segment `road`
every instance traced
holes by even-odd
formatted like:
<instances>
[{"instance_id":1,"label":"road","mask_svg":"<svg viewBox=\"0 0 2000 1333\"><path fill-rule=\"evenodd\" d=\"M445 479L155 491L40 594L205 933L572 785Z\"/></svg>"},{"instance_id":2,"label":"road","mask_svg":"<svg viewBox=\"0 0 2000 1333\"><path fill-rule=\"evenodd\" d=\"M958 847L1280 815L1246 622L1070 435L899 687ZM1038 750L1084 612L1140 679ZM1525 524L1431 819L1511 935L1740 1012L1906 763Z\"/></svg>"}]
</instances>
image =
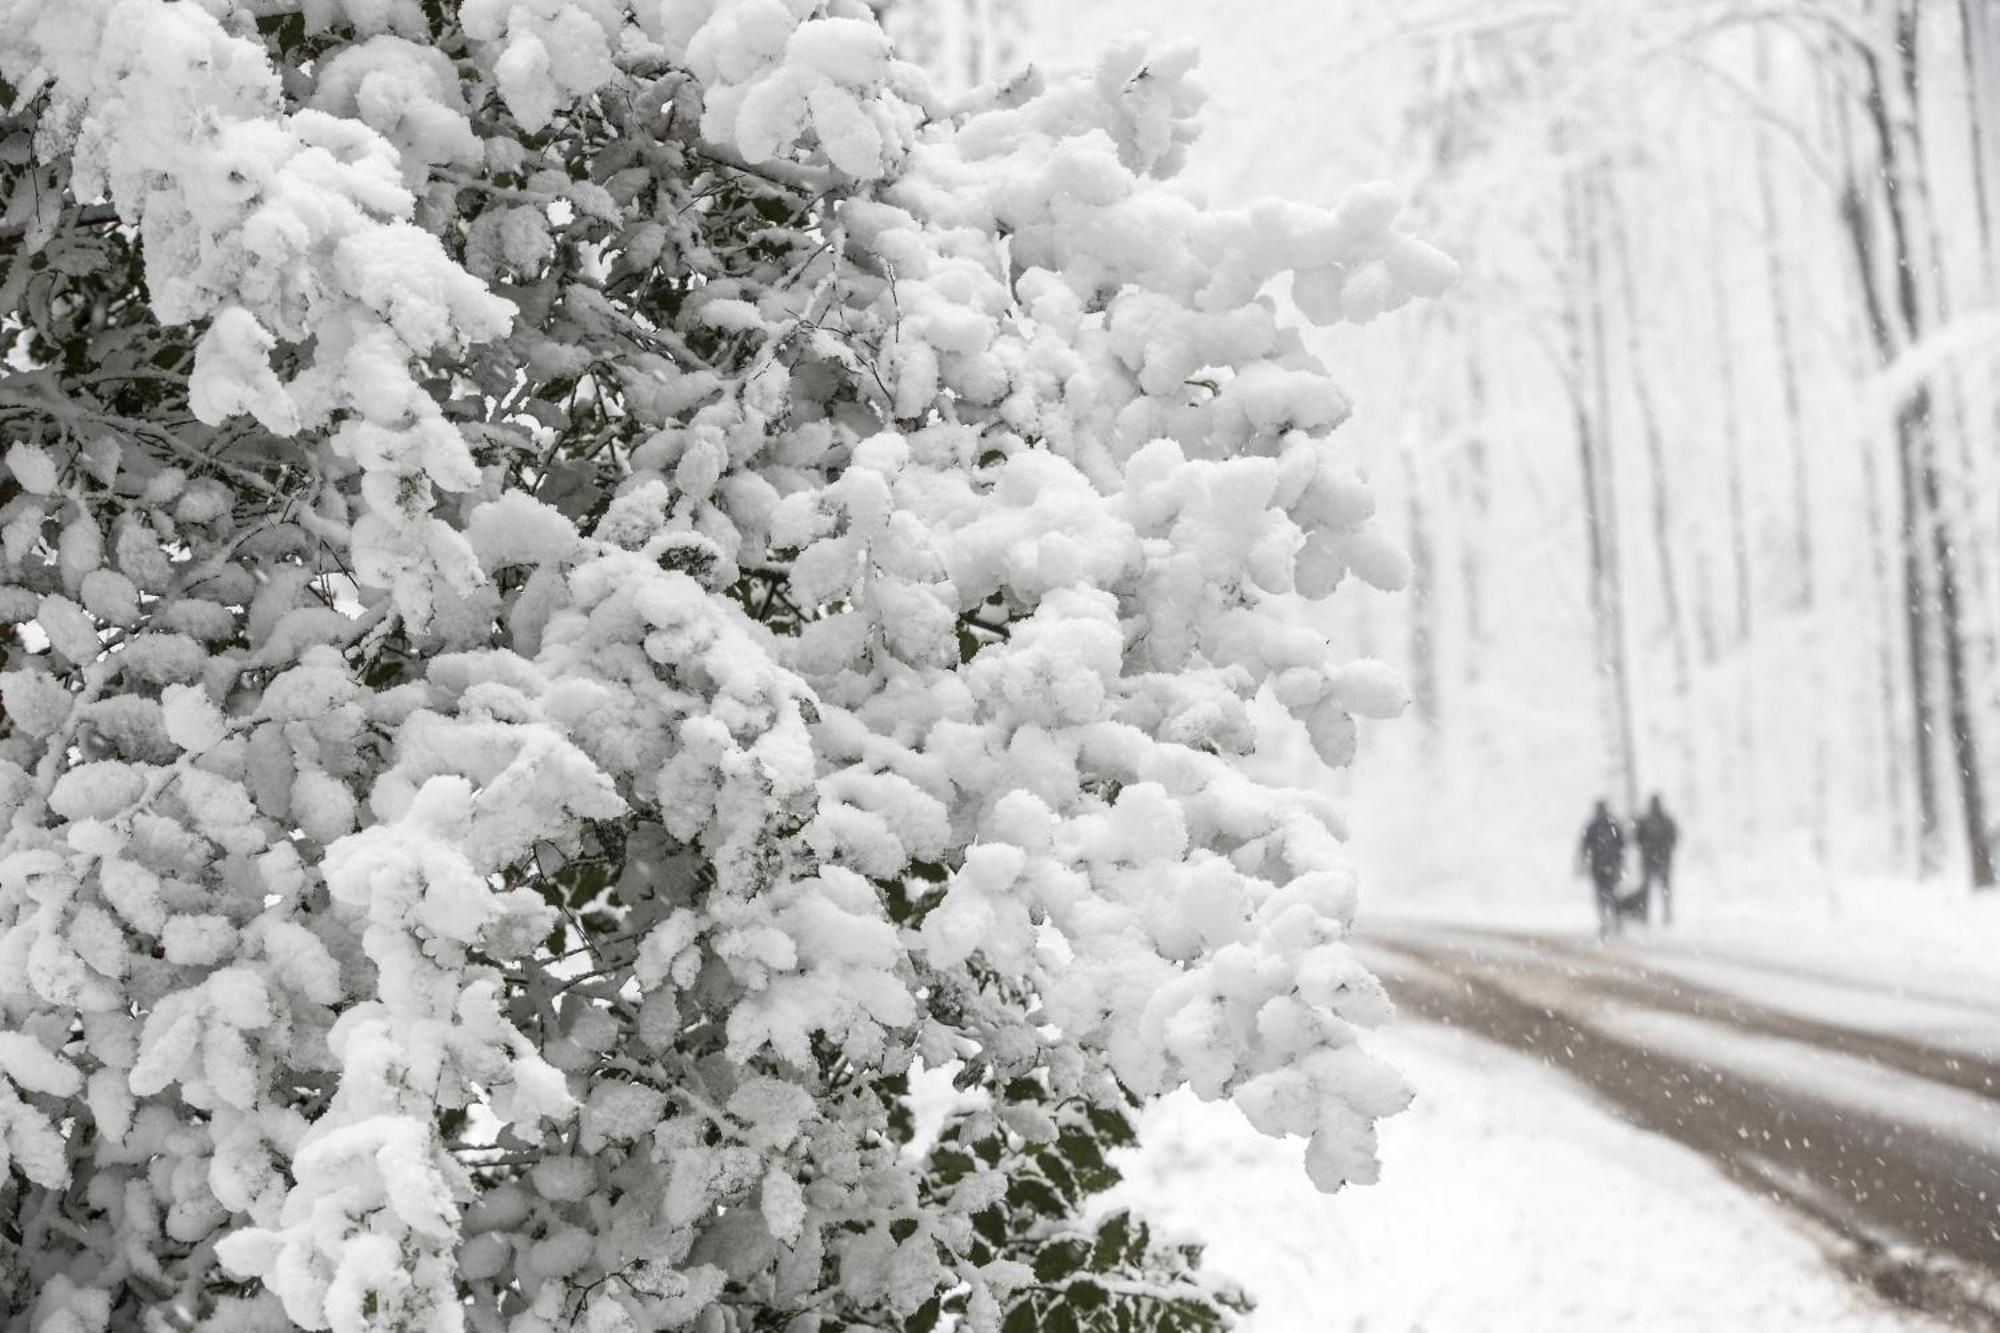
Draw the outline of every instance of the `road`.
<instances>
[{"instance_id":1,"label":"road","mask_svg":"<svg viewBox=\"0 0 2000 1333\"><path fill-rule=\"evenodd\" d=\"M1667 953L1649 959L1642 946L1432 926L1374 926L1358 941L1404 1011L1531 1054L1572 1076L1631 1122L1704 1153L1737 1182L1801 1214L1845 1272L1894 1301L1980 1333L2000 1333L2000 1040L2000 1010L1971 1001L1871 991L1865 983L1769 971L1763 983L1739 966L1720 985L1690 981L1704 972Z\"/></svg>"}]
</instances>

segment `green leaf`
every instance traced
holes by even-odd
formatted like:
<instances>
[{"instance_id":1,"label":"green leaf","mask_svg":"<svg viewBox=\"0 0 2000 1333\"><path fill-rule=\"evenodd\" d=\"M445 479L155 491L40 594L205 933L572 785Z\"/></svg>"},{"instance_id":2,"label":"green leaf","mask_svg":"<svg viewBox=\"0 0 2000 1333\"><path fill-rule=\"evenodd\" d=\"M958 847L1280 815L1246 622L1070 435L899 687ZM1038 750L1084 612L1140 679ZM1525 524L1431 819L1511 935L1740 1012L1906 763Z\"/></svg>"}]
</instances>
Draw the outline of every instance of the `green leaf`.
<instances>
[{"instance_id":1,"label":"green leaf","mask_svg":"<svg viewBox=\"0 0 2000 1333\"><path fill-rule=\"evenodd\" d=\"M1090 1247L1080 1240L1064 1239L1047 1245L1034 1257L1033 1270L1037 1280L1046 1283L1055 1283L1081 1270L1090 1256Z\"/></svg>"},{"instance_id":2,"label":"green leaf","mask_svg":"<svg viewBox=\"0 0 2000 1333\"><path fill-rule=\"evenodd\" d=\"M1004 1248L1007 1238L1005 1215L997 1205L973 1214L971 1221L975 1233L997 1249Z\"/></svg>"},{"instance_id":3,"label":"green leaf","mask_svg":"<svg viewBox=\"0 0 2000 1333\"><path fill-rule=\"evenodd\" d=\"M1045 1182L1020 1175L1008 1184L1007 1202L1017 1208L1025 1208L1049 1218L1059 1218L1067 1215L1063 1202Z\"/></svg>"},{"instance_id":4,"label":"green leaf","mask_svg":"<svg viewBox=\"0 0 2000 1333\"><path fill-rule=\"evenodd\" d=\"M1074 1204L1080 1202L1082 1191L1076 1178L1058 1152L1046 1150L1035 1155L1036 1162L1066 1204Z\"/></svg>"},{"instance_id":5,"label":"green leaf","mask_svg":"<svg viewBox=\"0 0 2000 1333\"><path fill-rule=\"evenodd\" d=\"M954 1184L975 1171L976 1163L970 1155L952 1150L939 1150L933 1152L931 1159L932 1173L944 1184Z\"/></svg>"},{"instance_id":6,"label":"green leaf","mask_svg":"<svg viewBox=\"0 0 2000 1333\"><path fill-rule=\"evenodd\" d=\"M1086 1118L1102 1144L1112 1148L1131 1146L1136 1142L1136 1131L1129 1117L1117 1109L1091 1105L1086 1111Z\"/></svg>"},{"instance_id":7,"label":"green leaf","mask_svg":"<svg viewBox=\"0 0 2000 1333\"><path fill-rule=\"evenodd\" d=\"M1106 1163L1095 1139L1091 1136L1074 1129L1062 1131L1057 1140L1057 1148L1072 1165L1095 1169L1103 1168Z\"/></svg>"},{"instance_id":8,"label":"green leaf","mask_svg":"<svg viewBox=\"0 0 2000 1333\"><path fill-rule=\"evenodd\" d=\"M1107 1217L1099 1226L1089 1266L1092 1272L1103 1274L1110 1272L1125 1260L1130 1239L1130 1214L1123 1209Z\"/></svg>"},{"instance_id":9,"label":"green leaf","mask_svg":"<svg viewBox=\"0 0 2000 1333\"><path fill-rule=\"evenodd\" d=\"M1128 1261L1136 1266L1141 1263L1151 1246L1150 1225L1140 1220L1127 1251Z\"/></svg>"}]
</instances>

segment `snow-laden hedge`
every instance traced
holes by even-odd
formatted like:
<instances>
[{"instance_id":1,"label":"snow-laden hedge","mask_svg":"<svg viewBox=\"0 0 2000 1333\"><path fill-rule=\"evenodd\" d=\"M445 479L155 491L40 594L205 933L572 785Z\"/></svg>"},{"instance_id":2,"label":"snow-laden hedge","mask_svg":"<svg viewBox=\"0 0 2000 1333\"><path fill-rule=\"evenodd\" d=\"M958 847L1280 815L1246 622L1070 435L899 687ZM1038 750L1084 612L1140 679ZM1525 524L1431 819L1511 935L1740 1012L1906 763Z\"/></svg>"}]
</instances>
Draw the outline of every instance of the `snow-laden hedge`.
<instances>
[{"instance_id":1,"label":"snow-laden hedge","mask_svg":"<svg viewBox=\"0 0 2000 1333\"><path fill-rule=\"evenodd\" d=\"M1251 777L1252 700L1268 690L1335 765L1352 751L1352 712L1394 709L1394 684L1344 663L1286 607L1328 594L1346 571L1393 585L1401 559L1371 524L1369 492L1326 437L1349 408L1263 291L1282 274L1309 319L1365 319L1448 280L1448 262L1395 230L1391 195L1359 190L1339 209L1207 207L1173 183L1197 103L1187 55L1116 51L1086 77L1018 83L943 105L856 0L0 0L0 333L9 354L0 392L0 609L13 626L0 685L0 1329L460 1329L1202 1328L1226 1320L1226 1298L1133 1219L1091 1211L1137 1103L1179 1086L1234 1100L1265 1133L1308 1137L1307 1170L1326 1189L1372 1171L1373 1124L1406 1094L1355 1042L1384 1001L1341 941L1354 893L1326 798Z\"/></svg>"}]
</instances>

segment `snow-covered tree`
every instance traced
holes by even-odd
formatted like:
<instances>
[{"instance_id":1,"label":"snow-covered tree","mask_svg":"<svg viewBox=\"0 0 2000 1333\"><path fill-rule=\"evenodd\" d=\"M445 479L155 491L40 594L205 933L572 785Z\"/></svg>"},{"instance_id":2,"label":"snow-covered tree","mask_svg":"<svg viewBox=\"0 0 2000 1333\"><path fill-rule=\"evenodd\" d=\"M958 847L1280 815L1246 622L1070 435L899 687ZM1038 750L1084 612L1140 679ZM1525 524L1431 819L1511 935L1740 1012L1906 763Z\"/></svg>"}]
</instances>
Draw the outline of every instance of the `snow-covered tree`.
<instances>
[{"instance_id":1,"label":"snow-covered tree","mask_svg":"<svg viewBox=\"0 0 2000 1333\"><path fill-rule=\"evenodd\" d=\"M1349 407L1264 291L1283 274L1308 318L1361 321L1448 281L1450 264L1396 229L1393 197L1360 189L1337 210L1208 208L1171 180L1192 132L1191 55L1113 51L1089 74L940 100L856 0L0 0L1 606L10 629L0 687L0 1329L434 1330L1214 1327L1229 1316L1186 1252L1088 1206L1142 1101L1181 1086L1234 1101L1263 1132L1307 1137L1307 1170L1326 1189L1372 1172L1374 1123L1407 1095L1356 1043L1384 1000L1342 941L1355 893L1327 798L1260 777L1255 707L1289 710L1332 765L1397 692L1372 663L1345 663L1288 608L1355 574L1394 585L1401 559L1371 523L1369 491L1326 438Z\"/></svg>"}]
</instances>

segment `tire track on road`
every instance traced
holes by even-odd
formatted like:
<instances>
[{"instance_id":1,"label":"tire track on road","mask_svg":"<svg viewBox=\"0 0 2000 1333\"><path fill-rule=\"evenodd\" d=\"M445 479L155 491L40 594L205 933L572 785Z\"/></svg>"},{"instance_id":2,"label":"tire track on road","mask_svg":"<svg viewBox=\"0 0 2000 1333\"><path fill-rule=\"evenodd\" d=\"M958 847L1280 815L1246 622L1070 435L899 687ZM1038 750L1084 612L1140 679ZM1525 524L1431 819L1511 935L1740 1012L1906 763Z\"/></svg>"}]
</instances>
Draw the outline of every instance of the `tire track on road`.
<instances>
[{"instance_id":1,"label":"tire track on road","mask_svg":"<svg viewBox=\"0 0 2000 1333\"><path fill-rule=\"evenodd\" d=\"M2000 1060L1974 1052L1931 1044L1884 1032L1855 1029L1764 1004L1732 992L1708 987L1665 969L1655 968L1631 954L1609 952L1589 942L1536 935L1491 935L1457 931L1442 937L1395 934L1371 936L1370 941L1392 947L1399 941L1421 952L1434 965L1458 972L1470 966L1517 971L1526 979L1559 977L1567 988L1608 1000L1664 1010L1744 1030L1798 1041L1886 1066L1990 1098L2000 1098Z\"/></svg>"},{"instance_id":2,"label":"tire track on road","mask_svg":"<svg viewBox=\"0 0 2000 1333\"><path fill-rule=\"evenodd\" d=\"M1984 1333L2000 1333L2000 1154L1980 1151L1962 1140L1802 1089L1776 1085L1686 1053L1661 1051L1591 1023L1591 1010L1607 1002L1655 1008L1858 1056L1987 1097L2000 1070L1985 1062L1803 1019L1660 976L1628 975L1529 948L1496 953L1450 941L1400 934L1360 942L1417 966L1384 966L1383 980L1404 1010L1539 1057L1587 1086L1629 1120L1705 1154L1746 1189L1772 1198L1817 1223L1841 1267L1891 1300Z\"/></svg>"}]
</instances>

